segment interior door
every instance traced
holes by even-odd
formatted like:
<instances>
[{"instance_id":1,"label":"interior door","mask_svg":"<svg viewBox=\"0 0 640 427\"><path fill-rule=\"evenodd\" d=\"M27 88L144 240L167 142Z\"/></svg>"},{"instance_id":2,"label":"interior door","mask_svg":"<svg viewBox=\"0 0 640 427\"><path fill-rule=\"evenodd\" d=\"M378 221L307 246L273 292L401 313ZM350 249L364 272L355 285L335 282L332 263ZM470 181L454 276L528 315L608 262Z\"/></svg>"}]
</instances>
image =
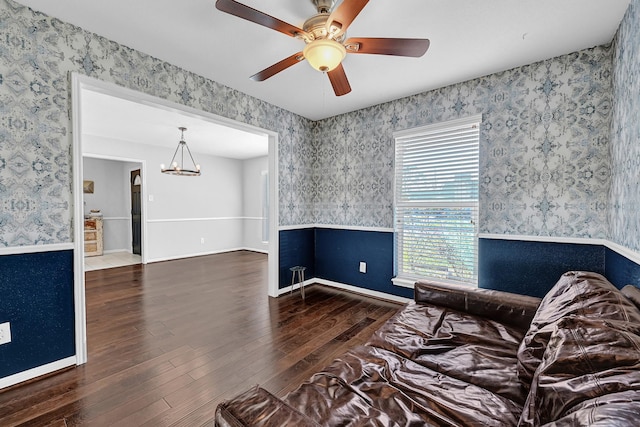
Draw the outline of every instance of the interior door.
<instances>
[{"instance_id":1,"label":"interior door","mask_svg":"<svg viewBox=\"0 0 640 427\"><path fill-rule=\"evenodd\" d=\"M132 245L132 252L135 254L141 255L141 199L141 182L140 169L138 169L130 172L131 203Z\"/></svg>"}]
</instances>

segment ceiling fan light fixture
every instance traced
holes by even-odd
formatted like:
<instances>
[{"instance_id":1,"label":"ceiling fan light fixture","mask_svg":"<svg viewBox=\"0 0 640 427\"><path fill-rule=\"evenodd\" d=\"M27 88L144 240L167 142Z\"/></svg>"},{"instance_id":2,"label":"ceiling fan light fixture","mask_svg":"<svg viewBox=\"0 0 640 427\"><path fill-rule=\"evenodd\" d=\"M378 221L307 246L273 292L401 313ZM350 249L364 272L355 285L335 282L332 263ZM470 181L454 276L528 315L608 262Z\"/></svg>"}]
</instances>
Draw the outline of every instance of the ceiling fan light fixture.
<instances>
[{"instance_id":1,"label":"ceiling fan light fixture","mask_svg":"<svg viewBox=\"0 0 640 427\"><path fill-rule=\"evenodd\" d=\"M346 55L346 49L342 44L331 39L317 39L306 45L303 50L303 54L311 66L315 69L322 72L328 72L333 70L339 65Z\"/></svg>"}]
</instances>

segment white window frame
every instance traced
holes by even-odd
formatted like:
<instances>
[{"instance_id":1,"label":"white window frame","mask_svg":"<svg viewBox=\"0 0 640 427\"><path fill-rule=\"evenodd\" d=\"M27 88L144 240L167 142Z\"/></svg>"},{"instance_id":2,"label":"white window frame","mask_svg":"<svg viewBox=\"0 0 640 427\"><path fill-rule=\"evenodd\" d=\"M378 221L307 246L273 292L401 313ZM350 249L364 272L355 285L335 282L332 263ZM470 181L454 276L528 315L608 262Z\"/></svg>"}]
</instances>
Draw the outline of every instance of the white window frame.
<instances>
[{"instance_id":1,"label":"white window frame","mask_svg":"<svg viewBox=\"0 0 640 427\"><path fill-rule=\"evenodd\" d=\"M415 281L422 279L463 284L477 287L477 270L478 222L479 202L478 197L472 202L467 201L441 200L404 201L398 200L400 196L398 188L402 179L398 158L399 154L399 149L403 144L421 137L444 131L463 128L467 126L478 130L478 159L479 153L480 125L482 121L482 114L464 118L447 121L425 126L399 131L393 134L395 142L394 187L394 272L395 276L392 280L395 285L413 288ZM474 264L473 279L457 280L445 277L432 277L415 274L404 270L402 258L403 244L403 225L398 213L402 209L410 206L427 208L434 207L471 207L475 213L473 217L474 231L473 244ZM478 166L478 178L479 176L479 164Z\"/></svg>"}]
</instances>

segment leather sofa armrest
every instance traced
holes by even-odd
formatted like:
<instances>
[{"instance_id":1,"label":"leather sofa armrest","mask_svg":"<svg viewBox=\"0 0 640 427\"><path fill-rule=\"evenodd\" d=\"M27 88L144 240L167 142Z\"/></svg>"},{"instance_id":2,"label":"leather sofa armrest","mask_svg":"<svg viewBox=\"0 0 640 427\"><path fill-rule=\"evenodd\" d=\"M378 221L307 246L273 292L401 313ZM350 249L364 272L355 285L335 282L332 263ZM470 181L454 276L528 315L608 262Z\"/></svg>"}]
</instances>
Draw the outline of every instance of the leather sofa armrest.
<instances>
[{"instance_id":1,"label":"leather sofa armrest","mask_svg":"<svg viewBox=\"0 0 640 427\"><path fill-rule=\"evenodd\" d=\"M451 284L424 280L416 282L414 289L414 298L417 303L428 303L470 313L524 329L527 329L542 299L539 298L500 291L477 288L465 285Z\"/></svg>"},{"instance_id":2,"label":"leather sofa armrest","mask_svg":"<svg viewBox=\"0 0 640 427\"><path fill-rule=\"evenodd\" d=\"M640 288L637 287L632 285L627 285L622 288L621 292L632 302L640 309Z\"/></svg>"},{"instance_id":3,"label":"leather sofa armrest","mask_svg":"<svg viewBox=\"0 0 640 427\"><path fill-rule=\"evenodd\" d=\"M320 427L317 423L288 405L267 391L257 386L244 393L228 401L222 403L217 406L215 416L215 426L224 427L256 426L261 427L299 426Z\"/></svg>"}]
</instances>

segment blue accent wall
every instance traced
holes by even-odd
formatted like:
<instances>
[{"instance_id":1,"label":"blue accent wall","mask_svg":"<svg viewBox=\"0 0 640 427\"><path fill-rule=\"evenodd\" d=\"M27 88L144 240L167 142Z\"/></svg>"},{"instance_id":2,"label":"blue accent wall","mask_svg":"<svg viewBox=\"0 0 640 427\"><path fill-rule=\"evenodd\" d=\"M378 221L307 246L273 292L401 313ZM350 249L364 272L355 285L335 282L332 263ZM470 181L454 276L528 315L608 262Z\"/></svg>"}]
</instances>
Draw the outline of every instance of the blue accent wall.
<instances>
[{"instance_id":1,"label":"blue accent wall","mask_svg":"<svg viewBox=\"0 0 640 427\"><path fill-rule=\"evenodd\" d=\"M291 285L292 274L289 268L295 266L306 266L305 278L312 278L316 276L315 269L315 228L301 228L303 229L285 230L279 231L279 289L284 288Z\"/></svg>"},{"instance_id":2,"label":"blue accent wall","mask_svg":"<svg viewBox=\"0 0 640 427\"><path fill-rule=\"evenodd\" d=\"M602 245L526 241L502 239L488 239L480 238L478 244L478 287L540 297L547 293L563 273L574 270L585 270L603 274L619 288L630 283L640 287L640 265ZM321 228L280 231L280 287L290 286L291 276L288 267L295 265L306 265L308 278L315 277L366 289L409 298L414 295L411 289L396 286L392 284L394 260L393 232L363 231ZM367 274L359 273L359 261L367 262Z\"/></svg>"},{"instance_id":3,"label":"blue accent wall","mask_svg":"<svg viewBox=\"0 0 640 427\"><path fill-rule=\"evenodd\" d=\"M393 250L393 232L363 231L317 228L315 245L316 259L316 276L323 279L351 285L371 290L409 298L413 298L413 290L392 285L394 259ZM359 263L362 261L367 263L367 273L359 273Z\"/></svg>"},{"instance_id":4,"label":"blue accent wall","mask_svg":"<svg viewBox=\"0 0 640 427\"><path fill-rule=\"evenodd\" d=\"M640 265L630 260L616 252L608 248L605 248L605 269L607 278L615 285L619 288L621 288L629 284L640 287Z\"/></svg>"},{"instance_id":5,"label":"blue accent wall","mask_svg":"<svg viewBox=\"0 0 640 427\"><path fill-rule=\"evenodd\" d=\"M605 247L601 245L558 243L492 239L481 239L479 240L478 257L478 281L481 288L498 290L539 297L543 297L558 280L563 273L574 270L585 270L605 274Z\"/></svg>"},{"instance_id":6,"label":"blue accent wall","mask_svg":"<svg viewBox=\"0 0 640 427\"><path fill-rule=\"evenodd\" d=\"M284 288L291 284L290 266L299 265L307 266L306 278L314 277L408 298L413 298L413 290L394 286L391 281L393 274L393 232L361 231L319 228L303 228L299 229L280 231L279 287ZM367 273L359 273L359 264L362 261L367 263Z\"/></svg>"},{"instance_id":7,"label":"blue accent wall","mask_svg":"<svg viewBox=\"0 0 640 427\"><path fill-rule=\"evenodd\" d=\"M0 256L0 323L11 322L12 342L0 346L0 378L4 377L75 355L74 305L73 278L73 250Z\"/></svg>"}]
</instances>

